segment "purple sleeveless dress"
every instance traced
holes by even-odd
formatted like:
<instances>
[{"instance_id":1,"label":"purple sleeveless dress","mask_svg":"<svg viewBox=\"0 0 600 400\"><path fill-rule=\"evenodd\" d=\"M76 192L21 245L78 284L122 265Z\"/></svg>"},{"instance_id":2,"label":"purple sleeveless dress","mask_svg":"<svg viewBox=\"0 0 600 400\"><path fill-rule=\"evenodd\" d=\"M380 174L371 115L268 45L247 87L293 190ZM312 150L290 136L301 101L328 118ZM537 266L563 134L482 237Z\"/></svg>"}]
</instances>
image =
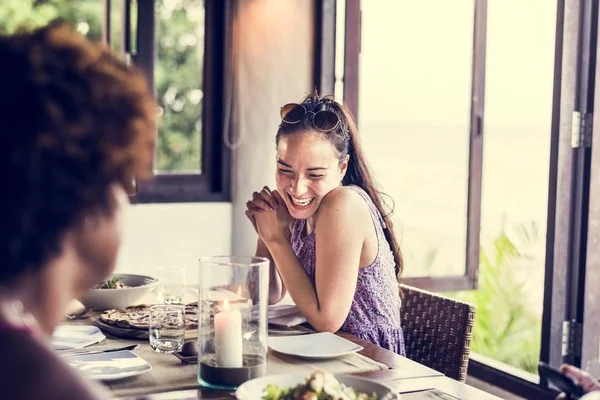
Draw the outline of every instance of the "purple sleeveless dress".
<instances>
[{"instance_id":1,"label":"purple sleeveless dress","mask_svg":"<svg viewBox=\"0 0 600 400\"><path fill-rule=\"evenodd\" d=\"M361 188L354 186L347 186L360 194L368 205L376 230L378 242L378 254L370 266L359 269L356 290L349 313L340 330L355 336L401 355L405 355L404 339L400 319L401 302L397 280L395 274L395 261L389 245L384 234L385 225L380 213L366 192ZM316 243L315 230L306 236L306 220L295 220L291 235L291 245L298 259L311 278L314 284L316 263Z\"/></svg>"}]
</instances>

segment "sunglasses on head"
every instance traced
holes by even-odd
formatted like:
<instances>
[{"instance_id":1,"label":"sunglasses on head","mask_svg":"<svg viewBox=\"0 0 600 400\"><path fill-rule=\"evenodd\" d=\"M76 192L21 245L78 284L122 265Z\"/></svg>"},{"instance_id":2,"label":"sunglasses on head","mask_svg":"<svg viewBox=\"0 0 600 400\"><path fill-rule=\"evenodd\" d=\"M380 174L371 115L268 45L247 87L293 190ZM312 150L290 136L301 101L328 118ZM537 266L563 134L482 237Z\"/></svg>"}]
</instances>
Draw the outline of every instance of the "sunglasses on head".
<instances>
[{"instance_id":1,"label":"sunglasses on head","mask_svg":"<svg viewBox=\"0 0 600 400\"><path fill-rule=\"evenodd\" d=\"M288 124L295 124L300 122L308 113L313 114L312 122L314 127L320 131L327 132L334 130L339 126L340 122L338 115L331 111L323 110L315 112L307 111L303 105L294 103L285 104L281 109L280 114L282 121Z\"/></svg>"}]
</instances>

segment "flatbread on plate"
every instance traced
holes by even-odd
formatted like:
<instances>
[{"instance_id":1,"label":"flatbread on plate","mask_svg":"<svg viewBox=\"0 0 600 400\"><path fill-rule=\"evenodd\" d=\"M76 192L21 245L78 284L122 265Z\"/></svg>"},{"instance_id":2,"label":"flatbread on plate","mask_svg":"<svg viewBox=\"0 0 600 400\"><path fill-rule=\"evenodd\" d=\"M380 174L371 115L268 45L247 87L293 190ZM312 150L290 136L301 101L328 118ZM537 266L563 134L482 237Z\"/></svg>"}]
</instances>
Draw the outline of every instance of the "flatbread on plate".
<instances>
[{"instance_id":1,"label":"flatbread on plate","mask_svg":"<svg viewBox=\"0 0 600 400\"><path fill-rule=\"evenodd\" d=\"M132 329L145 330L149 329L150 313L150 305L138 305L128 307L124 309L119 309L107 310L100 315L100 320L104 323L116 327L128 329ZM196 302L185 306L186 330L198 329L198 307ZM171 321L167 320L167 323L172 322L174 328L176 328L176 321Z\"/></svg>"}]
</instances>

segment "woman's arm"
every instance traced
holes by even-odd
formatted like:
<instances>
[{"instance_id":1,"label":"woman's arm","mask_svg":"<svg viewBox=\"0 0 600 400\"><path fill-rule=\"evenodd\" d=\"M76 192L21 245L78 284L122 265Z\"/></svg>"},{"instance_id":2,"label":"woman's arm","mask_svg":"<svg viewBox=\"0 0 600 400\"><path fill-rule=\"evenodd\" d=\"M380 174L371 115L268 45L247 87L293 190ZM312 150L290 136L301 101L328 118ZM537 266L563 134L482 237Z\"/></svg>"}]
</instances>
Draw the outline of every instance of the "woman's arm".
<instances>
[{"instance_id":1,"label":"woman's arm","mask_svg":"<svg viewBox=\"0 0 600 400\"><path fill-rule=\"evenodd\" d=\"M589 373L569 364L564 364L560 366L560 371L567 375L576 381L576 383L580 386L587 392L600 391L600 384L597 379L593 378Z\"/></svg>"},{"instance_id":2,"label":"woman's arm","mask_svg":"<svg viewBox=\"0 0 600 400\"><path fill-rule=\"evenodd\" d=\"M286 295L287 291L285 286L280 276L275 263L267 247L262 239L258 238L257 242L256 257L266 257L269 261L269 295L268 299L269 305L274 304L278 302Z\"/></svg>"},{"instance_id":3,"label":"woman's arm","mask_svg":"<svg viewBox=\"0 0 600 400\"><path fill-rule=\"evenodd\" d=\"M367 205L361 197L353 191L341 188L335 190L326 196L320 205L315 227L316 231L316 266L314 286L292 249L288 238L274 237L265 243L276 264L284 284L298 308L312 326L319 331L336 332L343 324L348 314L354 296L362 249L366 234L366 229L372 228L372 222ZM256 216L260 231L260 216Z\"/></svg>"},{"instance_id":4,"label":"woman's arm","mask_svg":"<svg viewBox=\"0 0 600 400\"><path fill-rule=\"evenodd\" d=\"M287 292L271 255L263 240L259 236L257 243L257 248L254 256L267 258L269 261L269 291L268 304L274 304L278 302L285 296ZM252 224L258 234L255 215L260 212L272 212L279 206L276 200L271 195L271 190L266 186L259 192L254 192L252 200L247 202L247 206L246 215Z\"/></svg>"}]
</instances>

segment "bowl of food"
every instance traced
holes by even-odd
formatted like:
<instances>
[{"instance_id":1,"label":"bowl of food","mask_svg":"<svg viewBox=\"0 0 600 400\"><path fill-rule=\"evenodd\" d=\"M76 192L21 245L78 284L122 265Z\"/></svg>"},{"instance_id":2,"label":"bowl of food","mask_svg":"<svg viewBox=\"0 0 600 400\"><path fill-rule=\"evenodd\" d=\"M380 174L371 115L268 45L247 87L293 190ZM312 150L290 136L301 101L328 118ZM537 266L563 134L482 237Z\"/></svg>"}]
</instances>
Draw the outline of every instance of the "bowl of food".
<instances>
[{"instance_id":1,"label":"bowl of food","mask_svg":"<svg viewBox=\"0 0 600 400\"><path fill-rule=\"evenodd\" d=\"M288 374L265 376L248 381L241 385L235 393L237 400L318 400L397 400L401 398L389 386L373 380L345 374L333 374L321 371L315 371L308 377L298 374Z\"/></svg>"},{"instance_id":2,"label":"bowl of food","mask_svg":"<svg viewBox=\"0 0 600 400\"><path fill-rule=\"evenodd\" d=\"M106 281L90 289L83 294L79 300L85 307L100 311L118 308L123 308L137 304L142 298L151 292L158 284L158 279L149 276L132 274L113 274Z\"/></svg>"}]
</instances>

